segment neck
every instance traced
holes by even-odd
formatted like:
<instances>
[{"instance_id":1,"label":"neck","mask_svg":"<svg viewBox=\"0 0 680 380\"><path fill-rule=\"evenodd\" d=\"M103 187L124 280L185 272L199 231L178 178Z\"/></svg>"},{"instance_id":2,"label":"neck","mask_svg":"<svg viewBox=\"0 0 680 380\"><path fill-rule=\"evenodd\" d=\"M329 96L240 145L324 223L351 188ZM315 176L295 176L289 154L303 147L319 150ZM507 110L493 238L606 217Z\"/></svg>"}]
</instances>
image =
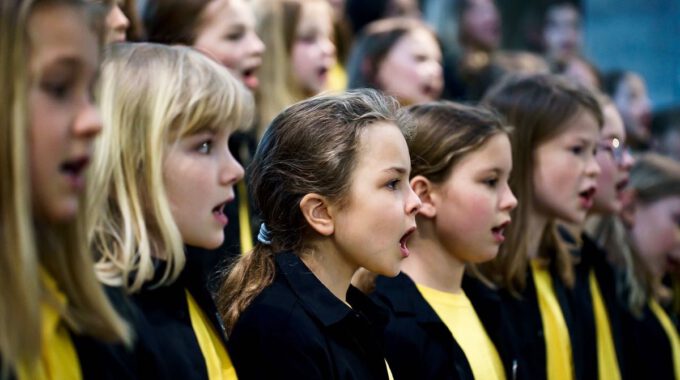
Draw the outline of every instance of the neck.
<instances>
[{"instance_id":1,"label":"neck","mask_svg":"<svg viewBox=\"0 0 680 380\"><path fill-rule=\"evenodd\" d=\"M350 285L351 278L359 267L347 261L335 247L331 244L329 239L319 239L312 244L311 252L302 254L301 259L305 264L320 281L326 287L339 299L347 304L346 295Z\"/></svg>"},{"instance_id":2,"label":"neck","mask_svg":"<svg viewBox=\"0 0 680 380\"><path fill-rule=\"evenodd\" d=\"M443 247L437 238L434 229L434 223L430 220L418 220L418 229L410 239L409 244L410 256L402 262L402 271L408 275L415 283L445 292L456 293L461 292L461 285L465 267L465 263L457 258Z\"/></svg>"},{"instance_id":3,"label":"neck","mask_svg":"<svg viewBox=\"0 0 680 380\"><path fill-rule=\"evenodd\" d=\"M538 257L542 237L545 229L548 223L548 219L534 210L534 211L529 214L529 219L527 225L527 232L526 236L527 242L527 253L530 260Z\"/></svg>"}]
</instances>

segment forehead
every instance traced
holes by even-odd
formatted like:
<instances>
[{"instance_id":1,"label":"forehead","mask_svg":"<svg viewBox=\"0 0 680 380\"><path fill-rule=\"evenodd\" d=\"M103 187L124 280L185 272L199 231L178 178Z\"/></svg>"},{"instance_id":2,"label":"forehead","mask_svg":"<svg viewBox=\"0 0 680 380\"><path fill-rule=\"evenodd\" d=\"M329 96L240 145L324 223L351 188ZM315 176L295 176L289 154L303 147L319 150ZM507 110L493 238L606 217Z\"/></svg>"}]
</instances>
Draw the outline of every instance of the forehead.
<instances>
[{"instance_id":1,"label":"forehead","mask_svg":"<svg viewBox=\"0 0 680 380\"><path fill-rule=\"evenodd\" d=\"M481 146L465 155L458 164L453 167L452 174L457 172L458 168L465 168L470 171L491 170L499 170L508 173L512 168L511 144L508 135L504 133L497 133L488 138Z\"/></svg>"},{"instance_id":2,"label":"forehead","mask_svg":"<svg viewBox=\"0 0 680 380\"><path fill-rule=\"evenodd\" d=\"M205 7L204 14L211 22L227 24L242 23L255 24L254 15L250 6L243 0L213 0Z\"/></svg>"},{"instance_id":3,"label":"forehead","mask_svg":"<svg viewBox=\"0 0 680 380\"><path fill-rule=\"evenodd\" d=\"M331 27L331 9L329 4L325 1L303 1L301 4L300 17L298 27L298 29L304 29L318 27Z\"/></svg>"},{"instance_id":4,"label":"forehead","mask_svg":"<svg viewBox=\"0 0 680 380\"><path fill-rule=\"evenodd\" d=\"M580 109L579 112L563 124L561 133L560 133L553 139L570 139L577 138L591 140L597 139L600 134L600 128L594 115L589 111L584 109Z\"/></svg>"},{"instance_id":5,"label":"forehead","mask_svg":"<svg viewBox=\"0 0 680 380\"><path fill-rule=\"evenodd\" d=\"M625 130L622 119L616 107L613 103L607 103L603 108L604 124L601 132L603 137L608 138L614 137L621 138L625 137Z\"/></svg>"},{"instance_id":6,"label":"forehead","mask_svg":"<svg viewBox=\"0 0 680 380\"><path fill-rule=\"evenodd\" d=\"M358 167L371 168L377 170L382 170L389 167L397 166L405 168L410 167L410 158L407 145L403 135L396 125L390 122L381 121L373 123L363 128L359 136L359 144L357 152L357 159Z\"/></svg>"},{"instance_id":7,"label":"forehead","mask_svg":"<svg viewBox=\"0 0 680 380\"><path fill-rule=\"evenodd\" d=\"M438 55L440 54L439 46L434 36L427 30L421 27L417 27L402 35L392 47L391 51L400 52L423 51Z\"/></svg>"}]
</instances>

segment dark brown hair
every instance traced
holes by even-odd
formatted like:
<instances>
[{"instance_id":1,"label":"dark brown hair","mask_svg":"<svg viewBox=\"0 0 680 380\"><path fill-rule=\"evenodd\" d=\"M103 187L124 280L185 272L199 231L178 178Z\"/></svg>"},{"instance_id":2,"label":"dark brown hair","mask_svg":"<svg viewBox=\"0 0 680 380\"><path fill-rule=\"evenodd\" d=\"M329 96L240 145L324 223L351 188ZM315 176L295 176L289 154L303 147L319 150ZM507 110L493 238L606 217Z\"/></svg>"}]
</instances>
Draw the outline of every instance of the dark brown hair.
<instances>
[{"instance_id":1,"label":"dark brown hair","mask_svg":"<svg viewBox=\"0 0 680 380\"><path fill-rule=\"evenodd\" d=\"M305 242L310 233L310 229L299 207L300 202L307 193L317 193L341 205L345 202L351 185L350 177L354 170L362 132L370 125L377 122L392 122L408 135L409 124L401 112L395 99L381 95L378 91L365 89L336 95L318 96L292 105L277 116L266 131L247 173L248 187L252 192L256 206L271 235L271 244L257 243L253 251L239 258L227 273L218 295L218 308L230 332L240 314L263 289L272 282L275 273L273 255L278 252L290 250L299 253L306 251Z\"/></svg>"}]
</instances>

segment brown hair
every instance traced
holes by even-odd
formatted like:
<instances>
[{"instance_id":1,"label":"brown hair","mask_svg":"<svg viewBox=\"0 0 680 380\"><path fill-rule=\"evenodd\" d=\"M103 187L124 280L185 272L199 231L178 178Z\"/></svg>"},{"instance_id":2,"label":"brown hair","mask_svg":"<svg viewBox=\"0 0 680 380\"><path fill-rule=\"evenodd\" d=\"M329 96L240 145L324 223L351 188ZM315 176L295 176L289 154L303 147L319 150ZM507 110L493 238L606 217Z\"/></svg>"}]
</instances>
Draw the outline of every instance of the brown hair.
<instances>
[{"instance_id":1,"label":"brown hair","mask_svg":"<svg viewBox=\"0 0 680 380\"><path fill-rule=\"evenodd\" d=\"M166 44L173 44L192 45L197 36L196 33L198 28L204 20L202 13L209 3L216 0L147 0L142 17L147 40L151 42Z\"/></svg>"},{"instance_id":2,"label":"brown hair","mask_svg":"<svg viewBox=\"0 0 680 380\"><path fill-rule=\"evenodd\" d=\"M567 122L580 112L590 112L596 119L600 127L603 123L603 116L598 102L589 90L578 84L569 82L558 76L546 74L523 76L510 76L489 91L482 102L498 110L515 129L511 136L513 171L509 181L510 187L519 200L518 205L511 213L513 221L506 230L506 240L502 246L496 259L478 266L482 273L497 285L508 288L510 292L516 295L524 289L529 261L526 235L528 227L529 213L533 206L534 193L533 182L535 165L534 154L536 147L564 132ZM573 285L574 279L572 256L558 234L553 220L544 231L539 231L542 237L538 255L548 260L557 270L562 281L569 286ZM555 257L546 257L553 252Z\"/></svg>"},{"instance_id":3,"label":"brown hair","mask_svg":"<svg viewBox=\"0 0 680 380\"><path fill-rule=\"evenodd\" d=\"M257 243L253 251L239 258L227 273L218 295L218 306L229 332L232 328L240 314L263 289L272 282L275 273L273 255L277 252L288 250L300 253L306 250L305 243L310 229L299 207L301 199L308 193L317 193L326 197L332 202L345 203L351 184L350 178L354 169L361 135L365 128L376 122L393 122L406 134L408 130L408 124L399 110L397 101L374 90L362 89L341 94L314 97L289 107L275 118L267 130L248 169L248 186L252 191L255 203L271 235L271 244Z\"/></svg>"}]
</instances>

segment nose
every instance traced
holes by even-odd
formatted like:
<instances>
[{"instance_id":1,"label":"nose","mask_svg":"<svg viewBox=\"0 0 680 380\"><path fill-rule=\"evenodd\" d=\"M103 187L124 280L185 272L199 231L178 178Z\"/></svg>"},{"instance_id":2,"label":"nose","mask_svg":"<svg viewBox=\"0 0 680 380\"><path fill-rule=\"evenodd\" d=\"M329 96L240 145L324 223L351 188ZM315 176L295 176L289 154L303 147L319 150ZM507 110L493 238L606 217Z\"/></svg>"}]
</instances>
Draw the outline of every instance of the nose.
<instances>
[{"instance_id":1,"label":"nose","mask_svg":"<svg viewBox=\"0 0 680 380\"><path fill-rule=\"evenodd\" d=\"M336 55L336 49L335 45L332 40L328 37L321 39L320 45L324 57L331 57L335 59Z\"/></svg>"},{"instance_id":2,"label":"nose","mask_svg":"<svg viewBox=\"0 0 680 380\"><path fill-rule=\"evenodd\" d=\"M74 135L81 138L90 139L96 137L101 132L103 125L99 111L95 105L90 100L86 100L81 107L75 118L73 126L73 131Z\"/></svg>"},{"instance_id":3,"label":"nose","mask_svg":"<svg viewBox=\"0 0 680 380\"><path fill-rule=\"evenodd\" d=\"M635 162L635 159L628 149L624 149L623 154L620 165L621 170L630 171Z\"/></svg>"},{"instance_id":4,"label":"nose","mask_svg":"<svg viewBox=\"0 0 680 380\"><path fill-rule=\"evenodd\" d=\"M225 153L222 158L220 174L219 179L221 185L230 186L241 180L244 176L244 170L240 163L235 159L231 153L228 148L225 148Z\"/></svg>"},{"instance_id":5,"label":"nose","mask_svg":"<svg viewBox=\"0 0 680 380\"><path fill-rule=\"evenodd\" d=\"M407 186L407 195L405 203L405 211L407 215L414 215L418 212L422 205L420 198L414 191L411 186Z\"/></svg>"},{"instance_id":6,"label":"nose","mask_svg":"<svg viewBox=\"0 0 680 380\"><path fill-rule=\"evenodd\" d=\"M124 32L129 28L130 22L117 3L112 8L107 16L107 22L110 28L115 30Z\"/></svg>"},{"instance_id":7,"label":"nose","mask_svg":"<svg viewBox=\"0 0 680 380\"><path fill-rule=\"evenodd\" d=\"M588 162L586 163L585 174L589 177L598 177L601 171L599 164L596 159L594 154L590 155L588 155Z\"/></svg>"},{"instance_id":8,"label":"nose","mask_svg":"<svg viewBox=\"0 0 680 380\"><path fill-rule=\"evenodd\" d=\"M250 56L258 56L258 57L263 55L266 49L265 45L258 35L254 32L252 32L251 37L250 45L251 47L250 52L251 52Z\"/></svg>"},{"instance_id":9,"label":"nose","mask_svg":"<svg viewBox=\"0 0 680 380\"><path fill-rule=\"evenodd\" d=\"M516 207L518 203L517 199L508 184L506 183L504 187L503 193L501 197L500 209L504 211L511 211Z\"/></svg>"}]
</instances>

